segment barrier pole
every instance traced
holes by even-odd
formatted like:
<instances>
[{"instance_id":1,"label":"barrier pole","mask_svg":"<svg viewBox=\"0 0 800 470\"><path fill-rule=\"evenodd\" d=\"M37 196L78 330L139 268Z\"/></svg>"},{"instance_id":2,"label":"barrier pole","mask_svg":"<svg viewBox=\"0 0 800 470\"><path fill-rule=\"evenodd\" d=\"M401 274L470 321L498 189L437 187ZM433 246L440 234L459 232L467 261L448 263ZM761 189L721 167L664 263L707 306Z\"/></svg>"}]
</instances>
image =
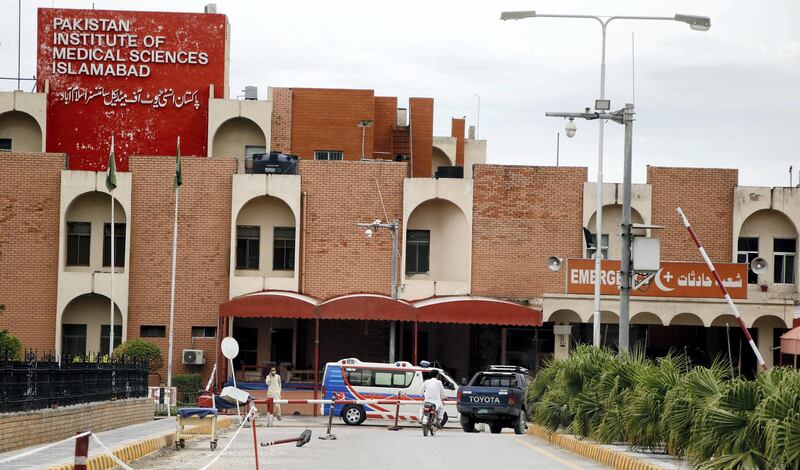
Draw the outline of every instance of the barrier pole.
<instances>
[{"instance_id":1,"label":"barrier pole","mask_svg":"<svg viewBox=\"0 0 800 470\"><path fill-rule=\"evenodd\" d=\"M76 438L75 444L74 463L74 470L87 470L88 458L89 438L90 434L86 434L86 435Z\"/></svg>"},{"instance_id":2,"label":"barrier pole","mask_svg":"<svg viewBox=\"0 0 800 470\"><path fill-rule=\"evenodd\" d=\"M391 431L398 431L402 429L400 428L398 423L400 410L400 397L398 397L398 399L396 403L396 410L394 423L393 425L388 427L387 429Z\"/></svg>"},{"instance_id":3,"label":"barrier pole","mask_svg":"<svg viewBox=\"0 0 800 470\"><path fill-rule=\"evenodd\" d=\"M314 386L313 397L316 401L318 397L319 381L319 361L320 339L320 321L319 314L318 311L315 320L315 331L314 354ZM313 415L314 417L318 416L318 408L316 404L313 407Z\"/></svg>"},{"instance_id":4,"label":"barrier pole","mask_svg":"<svg viewBox=\"0 0 800 470\"><path fill-rule=\"evenodd\" d=\"M256 428L256 413L252 413L251 420L251 425L253 432L254 453L255 459L255 470L259 470L259 465L258 448Z\"/></svg>"},{"instance_id":5,"label":"barrier pole","mask_svg":"<svg viewBox=\"0 0 800 470\"><path fill-rule=\"evenodd\" d=\"M336 436L331 433L332 428L332 424L334 412L334 408L336 403L336 399L332 399L329 408L327 431L326 436L320 436L319 439L326 440L335 440Z\"/></svg>"}]
</instances>

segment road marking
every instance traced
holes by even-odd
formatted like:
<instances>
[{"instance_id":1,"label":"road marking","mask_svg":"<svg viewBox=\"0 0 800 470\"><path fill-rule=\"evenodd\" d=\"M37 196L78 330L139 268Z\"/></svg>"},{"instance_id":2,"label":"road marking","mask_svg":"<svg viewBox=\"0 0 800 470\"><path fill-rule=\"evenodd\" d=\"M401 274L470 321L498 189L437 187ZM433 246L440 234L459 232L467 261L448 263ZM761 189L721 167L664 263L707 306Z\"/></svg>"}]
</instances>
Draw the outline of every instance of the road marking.
<instances>
[{"instance_id":1,"label":"road marking","mask_svg":"<svg viewBox=\"0 0 800 470\"><path fill-rule=\"evenodd\" d=\"M585 470L585 468L576 465L570 462L565 460L554 454L550 452L540 448L526 441L527 437L522 437L513 440L528 447L570 468L576 470Z\"/></svg>"}]
</instances>

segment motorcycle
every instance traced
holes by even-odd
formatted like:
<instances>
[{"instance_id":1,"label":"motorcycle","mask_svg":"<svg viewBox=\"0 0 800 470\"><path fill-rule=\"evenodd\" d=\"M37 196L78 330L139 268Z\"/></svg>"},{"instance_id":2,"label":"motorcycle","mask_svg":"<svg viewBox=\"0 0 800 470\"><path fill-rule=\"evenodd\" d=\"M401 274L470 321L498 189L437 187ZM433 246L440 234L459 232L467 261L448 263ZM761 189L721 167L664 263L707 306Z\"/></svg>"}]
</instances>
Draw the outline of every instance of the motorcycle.
<instances>
[{"instance_id":1,"label":"motorcycle","mask_svg":"<svg viewBox=\"0 0 800 470\"><path fill-rule=\"evenodd\" d=\"M423 436L427 436L430 432L430 436L434 436L435 432L439 427L439 423L437 419L436 406L434 403L429 402L425 402L423 406L423 410L421 422L423 431Z\"/></svg>"}]
</instances>

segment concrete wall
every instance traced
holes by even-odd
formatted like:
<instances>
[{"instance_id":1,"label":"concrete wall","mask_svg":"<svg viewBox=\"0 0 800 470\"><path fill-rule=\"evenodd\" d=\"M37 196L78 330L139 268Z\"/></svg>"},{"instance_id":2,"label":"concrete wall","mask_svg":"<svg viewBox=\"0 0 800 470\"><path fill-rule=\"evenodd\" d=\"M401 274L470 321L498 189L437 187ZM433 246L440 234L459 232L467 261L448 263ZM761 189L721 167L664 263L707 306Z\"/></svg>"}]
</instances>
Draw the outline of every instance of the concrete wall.
<instances>
[{"instance_id":1,"label":"concrete wall","mask_svg":"<svg viewBox=\"0 0 800 470\"><path fill-rule=\"evenodd\" d=\"M231 221L230 250L230 298L247 293L267 289L289 290L297 291L298 287L300 263L301 219L301 188L300 175L233 175L233 185L231 214L236 214ZM255 272L247 270L236 270L236 225L262 225L260 245L260 269ZM297 227L295 243L295 270L290 272L272 270L272 246L275 226L290 226Z\"/></svg>"},{"instance_id":2,"label":"concrete wall","mask_svg":"<svg viewBox=\"0 0 800 470\"><path fill-rule=\"evenodd\" d=\"M471 239L472 229L472 213L473 181L462 179L443 179L405 178L403 194L404 202L403 211L406 230L419 229L431 230L430 263L430 273L409 275L405 274L406 246L402 247L401 267L403 288L400 296L405 299L418 299L438 295L461 295L470 293L472 247Z\"/></svg>"},{"instance_id":3,"label":"concrete wall","mask_svg":"<svg viewBox=\"0 0 800 470\"><path fill-rule=\"evenodd\" d=\"M61 174L61 185L59 239L59 267L56 315L55 320L55 351L61 352L61 326L63 322L61 318L70 302L84 294L95 293L111 299L111 267L102 267L103 237L104 224L111 221L110 197L105 183L106 173L100 172L63 170ZM115 269L114 279L115 289L114 300L122 315L122 335L123 341L127 338L128 298L129 287L130 245L133 220L129 215L131 211L132 180L131 173L119 172L117 176L117 187L114 191L115 205L114 219L116 223L126 223L125 266ZM90 267L73 266L66 266L67 232L67 222L91 222Z\"/></svg>"},{"instance_id":4,"label":"concrete wall","mask_svg":"<svg viewBox=\"0 0 800 470\"><path fill-rule=\"evenodd\" d=\"M269 152L268 138L271 134L271 127L272 101L246 100L224 100L214 99L209 101L208 142L208 155L214 157L223 157L236 158L239 162L239 171L243 172L244 165L245 145L264 146Z\"/></svg>"},{"instance_id":5,"label":"concrete wall","mask_svg":"<svg viewBox=\"0 0 800 470\"><path fill-rule=\"evenodd\" d=\"M47 124L46 117L47 93L30 93L19 91L0 92L0 138L12 138L12 152L41 152L45 148ZM46 88L50 85L46 84Z\"/></svg>"},{"instance_id":6,"label":"concrete wall","mask_svg":"<svg viewBox=\"0 0 800 470\"><path fill-rule=\"evenodd\" d=\"M153 420L154 406L153 401L147 398L137 398L85 404L26 412L10 413L0 415L0 453L19 448L61 440L87 430L99 432Z\"/></svg>"}]
</instances>

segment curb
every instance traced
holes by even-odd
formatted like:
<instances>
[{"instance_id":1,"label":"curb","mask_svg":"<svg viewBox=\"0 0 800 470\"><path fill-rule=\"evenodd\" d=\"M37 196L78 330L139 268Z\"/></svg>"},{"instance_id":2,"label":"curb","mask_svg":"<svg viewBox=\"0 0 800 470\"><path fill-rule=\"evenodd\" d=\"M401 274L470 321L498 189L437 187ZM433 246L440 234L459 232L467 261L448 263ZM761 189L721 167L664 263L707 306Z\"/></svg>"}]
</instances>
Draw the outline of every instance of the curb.
<instances>
[{"instance_id":1,"label":"curb","mask_svg":"<svg viewBox=\"0 0 800 470\"><path fill-rule=\"evenodd\" d=\"M552 432L543 427L537 425L529 424L528 430L528 434L546 441L563 449L573 453L611 467L617 470L662 470L663 467L631 456L623 452L606 448L591 441L578 439L572 436L556 432Z\"/></svg>"},{"instance_id":2,"label":"curb","mask_svg":"<svg viewBox=\"0 0 800 470\"><path fill-rule=\"evenodd\" d=\"M130 443L113 450L113 454L119 459L126 463L128 463L138 460L165 448L173 447L175 442L175 431L159 436ZM90 458L87 463L87 469L92 470L103 470L116 468L117 465L107 453ZM231 427L232 422L230 417L220 417L218 420L218 430L226 429ZM209 431L210 424L201 425L188 429L188 433L194 434ZM71 463L52 467L47 470L74 470L74 464Z\"/></svg>"}]
</instances>

